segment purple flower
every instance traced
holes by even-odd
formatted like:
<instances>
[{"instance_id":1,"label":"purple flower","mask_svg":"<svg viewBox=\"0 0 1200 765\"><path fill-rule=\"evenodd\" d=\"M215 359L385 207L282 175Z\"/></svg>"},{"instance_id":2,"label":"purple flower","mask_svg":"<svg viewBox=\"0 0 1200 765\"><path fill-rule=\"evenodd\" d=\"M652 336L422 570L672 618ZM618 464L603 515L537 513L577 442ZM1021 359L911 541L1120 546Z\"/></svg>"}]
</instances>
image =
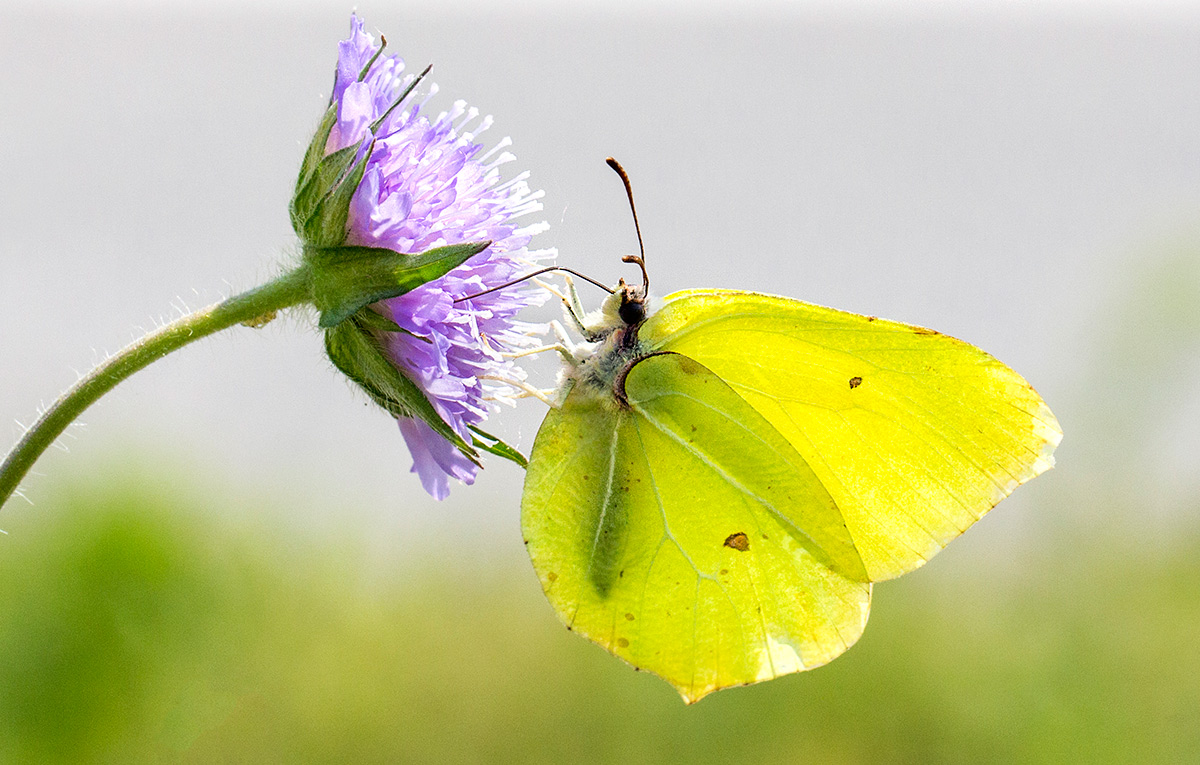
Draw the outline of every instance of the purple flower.
<instances>
[{"instance_id":1,"label":"purple flower","mask_svg":"<svg viewBox=\"0 0 1200 765\"><path fill-rule=\"evenodd\" d=\"M510 400L518 388L502 381L523 382L524 371L503 354L535 345L531 335L538 327L513 319L522 308L543 302L544 292L527 282L455 305L454 300L491 288L528 272L535 264L554 258L554 250L528 250L531 236L547 228L545 223L520 226L514 220L541 209L541 192L530 192L525 172L502 183L499 166L515 158L503 149L511 143L507 137L486 153L476 139L493 121L459 101L432 120L424 115L414 95L387 113L410 80L399 56L378 56L361 82L358 77L380 48L354 15L350 37L340 43L333 102L337 103L337 119L326 144L326 154L362 142L360 157L371 153L362 178L350 204L346 243L417 253L444 245L491 240L492 245L446 275L402 295L372 304L374 310L395 322L404 332L379 333L386 353L399 370L420 387L441 417L470 444L470 427L485 420L492 400ZM472 484L478 466L421 420L401 417L398 424L414 459L413 467L427 492L439 500L449 495L448 477ZM371 125L383 114L388 115L371 136Z\"/></svg>"}]
</instances>

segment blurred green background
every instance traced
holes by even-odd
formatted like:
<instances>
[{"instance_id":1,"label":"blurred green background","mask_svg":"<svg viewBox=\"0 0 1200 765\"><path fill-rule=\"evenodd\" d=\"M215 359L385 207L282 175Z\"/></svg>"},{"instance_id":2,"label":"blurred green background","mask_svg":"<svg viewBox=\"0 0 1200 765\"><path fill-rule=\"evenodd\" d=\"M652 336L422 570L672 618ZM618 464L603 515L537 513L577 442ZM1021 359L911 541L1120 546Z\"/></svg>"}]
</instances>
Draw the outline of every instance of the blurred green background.
<instances>
[{"instance_id":1,"label":"blurred green background","mask_svg":"<svg viewBox=\"0 0 1200 765\"><path fill-rule=\"evenodd\" d=\"M561 627L543 598L519 540L519 470L493 460L476 484L439 505L421 494L395 426L363 403L322 359L319 338L303 315L207 341L151 367L113 392L38 465L0 517L0 762L1175 762L1200 760L1200 11L1175 3L888 3L886 13L834 2L505 3L363 2L358 9L414 65L434 60L441 109L460 96L497 115L493 141L509 133L534 186L546 189L547 240L568 264L612 283L635 242L620 187L601 159L616 154L632 174L656 290L711 286L765 290L932 327L980 345L1025 375L1047 399L1066 431L1055 469L1023 488L922 570L876 587L872 619L861 642L829 666L684 705L665 683L630 669ZM257 282L292 239L285 210L300 152L320 113L349 8L328 2L0 3L0 202L0 419L25 421L83 369L176 305L193 307ZM534 403L497 417L497 431L528 448L543 409Z\"/></svg>"}]
</instances>

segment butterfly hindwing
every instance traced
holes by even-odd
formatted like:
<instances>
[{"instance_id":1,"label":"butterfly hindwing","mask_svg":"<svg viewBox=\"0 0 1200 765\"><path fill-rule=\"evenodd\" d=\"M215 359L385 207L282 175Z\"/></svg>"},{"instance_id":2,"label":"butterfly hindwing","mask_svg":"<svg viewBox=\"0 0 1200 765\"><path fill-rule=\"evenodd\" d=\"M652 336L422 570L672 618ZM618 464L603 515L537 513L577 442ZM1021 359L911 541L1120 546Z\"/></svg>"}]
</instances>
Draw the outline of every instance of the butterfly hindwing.
<instances>
[{"instance_id":1,"label":"butterfly hindwing","mask_svg":"<svg viewBox=\"0 0 1200 765\"><path fill-rule=\"evenodd\" d=\"M670 352L639 360L622 380L626 401L578 384L560 408L549 412L533 446L522 506L522 524L529 552L547 596L565 623L636 666L666 678L689 702L721 687L754 682L829 662L857 639L866 623L870 596L865 569L835 504L803 459L764 417L702 364Z\"/></svg>"},{"instance_id":2,"label":"butterfly hindwing","mask_svg":"<svg viewBox=\"0 0 1200 765\"><path fill-rule=\"evenodd\" d=\"M930 330L771 296L737 291L699 290L671 294L641 328L640 339L648 348L682 353L708 367L768 420L810 465L841 511L873 582L894 577L920 566L1018 486L1049 468L1062 431L1049 409L1024 378L976 347Z\"/></svg>"}]
</instances>

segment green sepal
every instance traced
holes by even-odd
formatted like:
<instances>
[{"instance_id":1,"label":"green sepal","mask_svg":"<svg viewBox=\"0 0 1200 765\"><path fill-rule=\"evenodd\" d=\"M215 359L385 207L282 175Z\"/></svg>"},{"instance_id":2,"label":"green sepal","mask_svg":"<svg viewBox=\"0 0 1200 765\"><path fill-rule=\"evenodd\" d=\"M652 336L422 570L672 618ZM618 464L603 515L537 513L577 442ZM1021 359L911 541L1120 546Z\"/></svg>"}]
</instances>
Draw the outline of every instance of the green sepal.
<instances>
[{"instance_id":1,"label":"green sepal","mask_svg":"<svg viewBox=\"0 0 1200 765\"><path fill-rule=\"evenodd\" d=\"M339 104L331 103L324 114L316 132L305 153L297 180L293 201L299 196L301 190L308 184L325 154L328 139L336 122Z\"/></svg>"},{"instance_id":2,"label":"green sepal","mask_svg":"<svg viewBox=\"0 0 1200 765\"><path fill-rule=\"evenodd\" d=\"M363 158L336 179L333 186L318 200L310 215L303 222L300 236L303 241L317 247L336 247L345 241L350 202L362 179L373 148L373 143ZM331 159L338 156L340 152L335 152L326 159ZM321 177L322 173L319 167L317 176ZM338 166L344 161L339 159Z\"/></svg>"},{"instance_id":3,"label":"green sepal","mask_svg":"<svg viewBox=\"0 0 1200 765\"><path fill-rule=\"evenodd\" d=\"M523 469L528 468L528 460L520 451L496 437L472 425L467 425L473 434L472 441L474 446L482 451L486 451L515 463ZM489 443L480 439L488 439Z\"/></svg>"},{"instance_id":4,"label":"green sepal","mask_svg":"<svg viewBox=\"0 0 1200 765\"><path fill-rule=\"evenodd\" d=\"M359 72L356 81L360 83L364 81L373 66L382 54L386 46L386 39L382 39L381 43L372 56Z\"/></svg>"},{"instance_id":5,"label":"green sepal","mask_svg":"<svg viewBox=\"0 0 1200 765\"><path fill-rule=\"evenodd\" d=\"M345 147L320 159L303 183L299 183L290 206L290 214L294 230L304 241L312 241L310 234L319 208L325 200L349 181L361 143ZM351 194L357 187L357 179L349 190ZM334 233L344 237L344 222L343 228ZM339 239L331 244L338 244L343 240ZM365 170L365 161L359 163ZM333 238L327 235L326 240ZM328 242L323 246L331 246Z\"/></svg>"},{"instance_id":6,"label":"green sepal","mask_svg":"<svg viewBox=\"0 0 1200 765\"><path fill-rule=\"evenodd\" d=\"M377 313L373 311L360 311L353 316L366 330L373 330L377 332L399 332L410 337L414 337L420 341L432 344L431 338L422 337L414 332L410 332L381 313Z\"/></svg>"},{"instance_id":7,"label":"green sepal","mask_svg":"<svg viewBox=\"0 0 1200 765\"><path fill-rule=\"evenodd\" d=\"M364 328L379 332L396 333L403 334L426 343L434 342L429 338L415 333L400 326L385 316L373 310L360 310L355 315L356 321Z\"/></svg>"},{"instance_id":8,"label":"green sepal","mask_svg":"<svg viewBox=\"0 0 1200 765\"><path fill-rule=\"evenodd\" d=\"M489 246L490 241L457 244L435 248L419 254L403 254L388 249L356 246L328 247L307 247L304 256L310 270L313 303L320 312L319 327L327 329L343 322L369 304L406 293L414 288L439 278Z\"/></svg>"},{"instance_id":9,"label":"green sepal","mask_svg":"<svg viewBox=\"0 0 1200 765\"><path fill-rule=\"evenodd\" d=\"M369 129L372 134L376 134L379 128L395 109L397 109L400 105L417 86L431 70L433 64L430 64L412 80L405 89L392 103L385 111L370 124ZM364 77L366 71L364 68Z\"/></svg>"},{"instance_id":10,"label":"green sepal","mask_svg":"<svg viewBox=\"0 0 1200 765\"><path fill-rule=\"evenodd\" d=\"M392 320L383 315L372 310L364 310L357 313L355 318L361 326L367 329L382 332L401 332L412 334L402 328Z\"/></svg>"},{"instance_id":11,"label":"green sepal","mask_svg":"<svg viewBox=\"0 0 1200 765\"><path fill-rule=\"evenodd\" d=\"M480 465L478 453L444 421L418 386L398 370L387 357L373 334L354 317L325 331L325 345L328 356L335 366L368 394L373 401L394 417L408 417L422 420L477 465Z\"/></svg>"}]
</instances>

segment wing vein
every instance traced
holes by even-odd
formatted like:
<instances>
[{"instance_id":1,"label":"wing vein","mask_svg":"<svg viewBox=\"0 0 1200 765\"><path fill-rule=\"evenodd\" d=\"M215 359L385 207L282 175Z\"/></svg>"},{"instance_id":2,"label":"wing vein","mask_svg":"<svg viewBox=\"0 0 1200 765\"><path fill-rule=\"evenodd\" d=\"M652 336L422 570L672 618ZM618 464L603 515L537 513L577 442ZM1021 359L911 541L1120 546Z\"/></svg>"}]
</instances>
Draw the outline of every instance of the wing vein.
<instances>
[{"instance_id":1,"label":"wing vein","mask_svg":"<svg viewBox=\"0 0 1200 765\"><path fill-rule=\"evenodd\" d=\"M659 431L678 444L686 451L694 455L700 462L719 475L728 483L747 496L752 498L762 506L786 529L797 537L806 539L818 550L824 550L808 533L801 529L770 502L750 489L709 458L706 454L687 442L653 417L643 410L639 410L640 414ZM748 433L766 445L759 437L723 412L705 403L684 394L674 393L662 395L677 395L691 400L715 413L715 414Z\"/></svg>"}]
</instances>

